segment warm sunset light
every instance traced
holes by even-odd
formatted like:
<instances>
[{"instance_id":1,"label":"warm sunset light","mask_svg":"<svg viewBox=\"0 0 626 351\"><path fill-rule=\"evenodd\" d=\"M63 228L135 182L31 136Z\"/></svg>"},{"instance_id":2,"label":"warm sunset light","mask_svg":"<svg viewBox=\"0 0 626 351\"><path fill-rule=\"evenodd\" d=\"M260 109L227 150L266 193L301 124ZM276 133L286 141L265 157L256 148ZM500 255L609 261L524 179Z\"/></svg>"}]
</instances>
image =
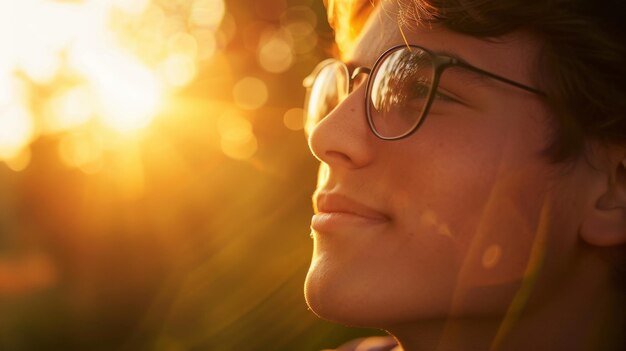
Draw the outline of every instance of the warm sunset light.
<instances>
[{"instance_id":1,"label":"warm sunset light","mask_svg":"<svg viewBox=\"0 0 626 351\"><path fill-rule=\"evenodd\" d=\"M95 100L95 104L102 119L103 124L117 131L124 132L136 130L147 126L156 113L162 98L163 87L150 70L131 56L108 53L81 52L77 54L73 63L90 83Z\"/></svg>"},{"instance_id":2,"label":"warm sunset light","mask_svg":"<svg viewBox=\"0 0 626 351\"><path fill-rule=\"evenodd\" d=\"M268 97L268 91L265 83L260 79L253 77L245 77L236 83L233 89L233 97L235 102L240 108L253 110L259 108L264 105Z\"/></svg>"},{"instance_id":3,"label":"warm sunset light","mask_svg":"<svg viewBox=\"0 0 626 351\"><path fill-rule=\"evenodd\" d=\"M280 73L289 69L293 62L292 45L289 45L288 38L284 33L278 32L267 32L262 39L262 43L258 54L259 64L267 71L275 73Z\"/></svg>"},{"instance_id":4,"label":"warm sunset light","mask_svg":"<svg viewBox=\"0 0 626 351\"><path fill-rule=\"evenodd\" d=\"M305 121L304 114L304 110L301 108L293 108L286 111L283 117L283 122L286 127L291 130L298 131L303 130Z\"/></svg>"},{"instance_id":5,"label":"warm sunset light","mask_svg":"<svg viewBox=\"0 0 626 351\"><path fill-rule=\"evenodd\" d=\"M309 153L303 130L303 104L305 92L300 83L329 52L332 39L321 0L0 0L0 351L149 350L156 351L195 350L291 350L312 351L329 347L346 336L312 316L302 297L302 283L311 259L310 202L317 162Z\"/></svg>"},{"instance_id":6,"label":"warm sunset light","mask_svg":"<svg viewBox=\"0 0 626 351\"><path fill-rule=\"evenodd\" d=\"M222 150L226 155L235 159L246 159L252 157L257 149L257 141L253 133L251 124L248 120L234 112L230 111L223 114L218 121L218 130L221 136L221 146Z\"/></svg>"},{"instance_id":7,"label":"warm sunset light","mask_svg":"<svg viewBox=\"0 0 626 351\"><path fill-rule=\"evenodd\" d=\"M626 243L626 168L623 65L626 55L622 22L626 1L409 0L0 0L0 351L144 351L539 350L622 350ZM368 66L353 83L343 66ZM458 51L471 65L446 56ZM381 95L391 102L383 110L377 104Z\"/></svg>"},{"instance_id":8,"label":"warm sunset light","mask_svg":"<svg viewBox=\"0 0 626 351\"><path fill-rule=\"evenodd\" d=\"M22 169L27 165L15 166L15 161L37 137L79 129L90 135L97 135L107 129L127 138L151 125L171 96L194 79L200 62L211 58L217 50L216 35L226 11L223 0L190 0L171 7L164 2L145 0L122 0L110 1L96 0L72 1L28 0L24 1L0 0L0 47L10 47L0 58L0 161L13 164L13 169ZM67 143L61 146L61 155L67 155ZM43 89L47 92L42 95L35 89Z\"/></svg>"},{"instance_id":9,"label":"warm sunset light","mask_svg":"<svg viewBox=\"0 0 626 351\"><path fill-rule=\"evenodd\" d=\"M27 110L18 105L12 105L14 106L5 107L0 116L0 158L11 159L19 154L24 147L29 143L32 137L34 128L33 125L32 118Z\"/></svg>"}]
</instances>

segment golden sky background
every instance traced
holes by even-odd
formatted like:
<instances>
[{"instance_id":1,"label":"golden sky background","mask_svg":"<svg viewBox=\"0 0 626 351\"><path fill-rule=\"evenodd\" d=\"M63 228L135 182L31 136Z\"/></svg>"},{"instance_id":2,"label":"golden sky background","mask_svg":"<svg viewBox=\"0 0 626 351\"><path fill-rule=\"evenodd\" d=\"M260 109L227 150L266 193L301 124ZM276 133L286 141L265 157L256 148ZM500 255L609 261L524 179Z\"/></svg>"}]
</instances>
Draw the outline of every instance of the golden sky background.
<instances>
[{"instance_id":1,"label":"golden sky background","mask_svg":"<svg viewBox=\"0 0 626 351\"><path fill-rule=\"evenodd\" d=\"M310 196L314 188L317 163L309 154L302 130L303 78L328 54L332 39L321 1L299 0L228 1L220 0L0 0L0 241L0 349L10 351L33 350L316 350L337 346L349 338L374 332L340 327L317 319L306 307L301 290L313 247L308 230L311 214Z\"/></svg>"}]
</instances>

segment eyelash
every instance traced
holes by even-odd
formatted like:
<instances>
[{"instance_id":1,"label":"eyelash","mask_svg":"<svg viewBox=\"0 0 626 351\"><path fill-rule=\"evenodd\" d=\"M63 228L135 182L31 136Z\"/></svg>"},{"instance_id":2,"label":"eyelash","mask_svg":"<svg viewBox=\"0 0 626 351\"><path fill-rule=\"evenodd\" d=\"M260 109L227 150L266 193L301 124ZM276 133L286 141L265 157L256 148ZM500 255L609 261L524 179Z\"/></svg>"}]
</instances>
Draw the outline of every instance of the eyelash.
<instances>
[{"instance_id":1,"label":"eyelash","mask_svg":"<svg viewBox=\"0 0 626 351\"><path fill-rule=\"evenodd\" d=\"M444 93L441 92L441 89L437 89L436 93L435 94L434 101L438 101L449 102L459 103L460 102L458 99L454 98L448 94ZM424 85L420 84L415 84L413 88L421 92L422 91L427 89Z\"/></svg>"},{"instance_id":2,"label":"eyelash","mask_svg":"<svg viewBox=\"0 0 626 351\"><path fill-rule=\"evenodd\" d=\"M454 98L449 95L443 93L438 89L436 93L435 94L435 101L453 102L457 103L461 102L458 99Z\"/></svg>"}]
</instances>

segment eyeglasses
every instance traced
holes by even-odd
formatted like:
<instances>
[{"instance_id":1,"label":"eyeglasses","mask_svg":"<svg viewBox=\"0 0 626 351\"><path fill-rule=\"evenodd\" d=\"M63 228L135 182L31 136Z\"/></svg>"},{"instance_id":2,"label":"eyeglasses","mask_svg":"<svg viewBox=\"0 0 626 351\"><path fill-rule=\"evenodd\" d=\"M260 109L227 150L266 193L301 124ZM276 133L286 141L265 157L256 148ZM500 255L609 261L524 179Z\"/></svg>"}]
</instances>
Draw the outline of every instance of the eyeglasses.
<instances>
[{"instance_id":1,"label":"eyeglasses","mask_svg":"<svg viewBox=\"0 0 626 351\"><path fill-rule=\"evenodd\" d=\"M304 108L308 127L315 126L345 99L353 89L354 81L360 74L367 74L365 106L368 123L372 132L382 140L395 140L404 138L415 132L424 121L435 101L455 101L450 96L438 91L438 86L443 72L450 67L460 67L541 96L545 96L544 92L470 65L455 57L434 53L417 45L401 45L389 49L379 57L372 68L358 67L351 74L346 64L336 59L328 59L320 63L302 84L308 89Z\"/></svg>"}]
</instances>

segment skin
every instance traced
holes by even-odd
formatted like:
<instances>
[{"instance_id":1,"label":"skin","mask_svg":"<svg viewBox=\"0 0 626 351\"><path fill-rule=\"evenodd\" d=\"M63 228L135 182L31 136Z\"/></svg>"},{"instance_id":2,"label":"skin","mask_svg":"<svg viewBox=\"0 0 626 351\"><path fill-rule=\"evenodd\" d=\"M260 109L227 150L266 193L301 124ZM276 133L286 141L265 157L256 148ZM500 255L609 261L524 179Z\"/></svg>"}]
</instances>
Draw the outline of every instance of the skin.
<instances>
[{"instance_id":1,"label":"skin","mask_svg":"<svg viewBox=\"0 0 626 351\"><path fill-rule=\"evenodd\" d=\"M349 325L380 328L395 336L405 350L508 349L580 349L602 338L596 327L613 320L614 302L620 299L610 284L610 266L589 243L605 247L623 244L626 234L626 204L607 221L595 204L609 192L607 181L622 165L626 151L613 148L617 157L605 157L607 149L598 148L597 157L582 157L568 164L554 164L541 154L551 136L550 120L554 117L540 97L493 80L476 79L471 73L450 70L439 87L455 95L463 104L448 104L434 109L417 132L405 139L389 142L375 138L367 124L364 105L365 84L361 85L310 132L309 143L312 152L321 162L317 194L341 194L387 217L386 221L343 221L313 226L314 252L305 285L306 302L319 317ZM540 53L541 43L525 33L514 33L490 42L452 32L437 26L402 28L408 42L439 52L452 52L474 66L540 89L534 65ZM386 4L372 16L348 61L351 65L370 67L385 49L404 43L393 4ZM618 196L618 204L625 204L626 200ZM542 337L549 330L550 338Z\"/></svg>"}]
</instances>

